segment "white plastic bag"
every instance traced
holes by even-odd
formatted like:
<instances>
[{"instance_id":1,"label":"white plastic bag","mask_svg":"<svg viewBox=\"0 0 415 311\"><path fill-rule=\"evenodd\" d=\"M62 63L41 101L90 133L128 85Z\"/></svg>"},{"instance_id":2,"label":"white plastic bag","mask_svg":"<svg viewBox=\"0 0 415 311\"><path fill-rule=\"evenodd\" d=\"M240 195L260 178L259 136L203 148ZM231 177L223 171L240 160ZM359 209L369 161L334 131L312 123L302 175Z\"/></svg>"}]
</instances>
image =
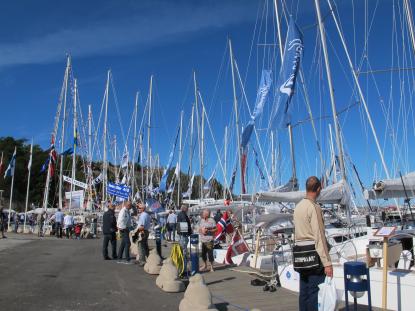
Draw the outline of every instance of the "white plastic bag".
<instances>
[{"instance_id":1,"label":"white plastic bag","mask_svg":"<svg viewBox=\"0 0 415 311\"><path fill-rule=\"evenodd\" d=\"M323 283L319 285L318 302L318 310L321 311L332 311L336 310L337 304L337 294L334 279L329 277L326 277L324 283Z\"/></svg>"}]
</instances>

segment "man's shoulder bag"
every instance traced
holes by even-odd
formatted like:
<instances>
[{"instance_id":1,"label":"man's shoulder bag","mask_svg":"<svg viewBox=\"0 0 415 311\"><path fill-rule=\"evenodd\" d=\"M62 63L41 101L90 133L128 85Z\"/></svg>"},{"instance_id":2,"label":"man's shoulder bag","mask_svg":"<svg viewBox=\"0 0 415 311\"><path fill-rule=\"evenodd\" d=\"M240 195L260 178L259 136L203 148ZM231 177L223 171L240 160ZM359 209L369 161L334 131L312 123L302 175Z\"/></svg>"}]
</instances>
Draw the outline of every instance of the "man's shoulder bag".
<instances>
[{"instance_id":1,"label":"man's shoulder bag","mask_svg":"<svg viewBox=\"0 0 415 311\"><path fill-rule=\"evenodd\" d=\"M300 241L295 243L293 247L293 267L296 272L303 274L310 274L322 272L324 268L320 259L319 255L316 250L314 241Z\"/></svg>"}]
</instances>

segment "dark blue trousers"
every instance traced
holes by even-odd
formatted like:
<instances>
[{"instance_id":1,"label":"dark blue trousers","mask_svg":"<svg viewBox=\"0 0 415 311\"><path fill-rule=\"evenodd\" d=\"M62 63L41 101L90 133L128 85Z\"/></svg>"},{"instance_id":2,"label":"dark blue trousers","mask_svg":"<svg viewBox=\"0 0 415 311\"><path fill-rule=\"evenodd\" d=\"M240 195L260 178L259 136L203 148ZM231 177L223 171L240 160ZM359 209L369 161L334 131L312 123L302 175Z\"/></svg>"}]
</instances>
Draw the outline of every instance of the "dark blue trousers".
<instances>
[{"instance_id":1,"label":"dark blue trousers","mask_svg":"<svg viewBox=\"0 0 415 311\"><path fill-rule=\"evenodd\" d=\"M308 275L300 274L300 284L299 307L299 311L318 311L318 293L319 289L318 285L324 282L325 278L324 272L321 273Z\"/></svg>"},{"instance_id":2,"label":"dark blue trousers","mask_svg":"<svg viewBox=\"0 0 415 311\"><path fill-rule=\"evenodd\" d=\"M125 258L124 259L128 261L130 260L130 255L129 251L130 247L129 230L124 230L122 231L121 232L121 243L118 254L118 259L122 259L123 257L123 253L125 254Z\"/></svg>"}]
</instances>

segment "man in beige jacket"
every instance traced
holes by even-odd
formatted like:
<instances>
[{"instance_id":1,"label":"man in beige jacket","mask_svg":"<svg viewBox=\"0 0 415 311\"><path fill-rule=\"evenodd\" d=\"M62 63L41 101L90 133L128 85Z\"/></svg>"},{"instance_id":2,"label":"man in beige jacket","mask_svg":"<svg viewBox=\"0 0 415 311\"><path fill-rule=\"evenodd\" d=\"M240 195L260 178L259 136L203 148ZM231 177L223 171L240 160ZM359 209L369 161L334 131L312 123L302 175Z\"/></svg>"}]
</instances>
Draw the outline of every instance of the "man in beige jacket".
<instances>
[{"instance_id":1,"label":"man in beige jacket","mask_svg":"<svg viewBox=\"0 0 415 311\"><path fill-rule=\"evenodd\" d=\"M321 191L321 182L316 176L310 176L306 182L306 197L299 202L296 206L294 212L295 240L296 244L301 245L301 243L314 243L315 247L320 259L322 266L311 271L300 273L300 282L299 311L305 311L318 310L318 293L319 289L318 285L324 282L325 276L333 277L333 269L325 235L325 228L321 209L316 200Z\"/></svg>"}]
</instances>

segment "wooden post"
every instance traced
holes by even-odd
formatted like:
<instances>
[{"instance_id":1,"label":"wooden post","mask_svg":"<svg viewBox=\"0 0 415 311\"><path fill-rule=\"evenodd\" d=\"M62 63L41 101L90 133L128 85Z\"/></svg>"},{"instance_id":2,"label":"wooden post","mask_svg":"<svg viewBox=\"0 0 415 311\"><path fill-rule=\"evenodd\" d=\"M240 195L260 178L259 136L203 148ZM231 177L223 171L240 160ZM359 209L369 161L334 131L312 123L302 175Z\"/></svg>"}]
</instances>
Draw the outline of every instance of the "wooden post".
<instances>
[{"instance_id":1,"label":"wooden post","mask_svg":"<svg viewBox=\"0 0 415 311\"><path fill-rule=\"evenodd\" d=\"M383 275L382 294L382 308L383 310L387 310L387 287L388 267L388 237L385 236L383 239Z\"/></svg>"},{"instance_id":2,"label":"wooden post","mask_svg":"<svg viewBox=\"0 0 415 311\"><path fill-rule=\"evenodd\" d=\"M260 234L260 228L258 228L258 230L256 238L255 256L254 268L256 269L257 261L258 254L259 250Z\"/></svg>"}]
</instances>

